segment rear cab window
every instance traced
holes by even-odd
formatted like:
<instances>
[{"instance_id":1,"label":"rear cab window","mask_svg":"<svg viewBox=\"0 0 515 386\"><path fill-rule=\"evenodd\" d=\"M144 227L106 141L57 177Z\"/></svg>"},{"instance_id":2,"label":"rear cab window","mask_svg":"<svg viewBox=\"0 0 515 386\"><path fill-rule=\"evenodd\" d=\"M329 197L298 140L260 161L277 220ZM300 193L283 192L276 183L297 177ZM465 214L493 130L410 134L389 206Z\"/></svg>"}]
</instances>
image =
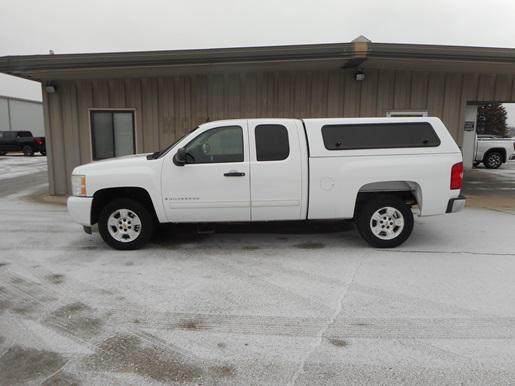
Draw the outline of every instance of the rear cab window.
<instances>
[{"instance_id":1,"label":"rear cab window","mask_svg":"<svg viewBox=\"0 0 515 386\"><path fill-rule=\"evenodd\" d=\"M369 149L400 148L431 147L436 147L440 145L440 140L429 122L403 122L401 123L346 124L338 124L324 125L322 128L322 134L324 145L327 150L346 150Z\"/></svg>"},{"instance_id":2,"label":"rear cab window","mask_svg":"<svg viewBox=\"0 0 515 386\"><path fill-rule=\"evenodd\" d=\"M285 126L278 124L260 124L255 127L256 157L257 161L279 161L287 159L290 153L289 141L287 128Z\"/></svg>"}]
</instances>

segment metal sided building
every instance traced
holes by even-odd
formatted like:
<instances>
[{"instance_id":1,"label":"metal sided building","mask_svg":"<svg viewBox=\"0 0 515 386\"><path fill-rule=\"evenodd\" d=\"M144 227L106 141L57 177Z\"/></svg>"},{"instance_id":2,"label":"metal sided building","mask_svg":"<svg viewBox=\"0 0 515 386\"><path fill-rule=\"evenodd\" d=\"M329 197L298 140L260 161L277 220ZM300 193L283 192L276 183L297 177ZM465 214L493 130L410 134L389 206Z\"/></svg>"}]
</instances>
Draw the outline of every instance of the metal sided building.
<instances>
[{"instance_id":1,"label":"metal sided building","mask_svg":"<svg viewBox=\"0 0 515 386\"><path fill-rule=\"evenodd\" d=\"M48 151L50 194L65 195L70 192L70 174L75 166L95 160L132 153L152 152L164 147L201 123L210 120L249 117L354 117L427 115L440 117L463 150L466 165L471 165L477 105L486 102L515 102L515 49L428 45L374 43L362 36L349 43L168 51L14 56L0 57L0 72L42 82L45 125Z\"/></svg>"},{"instance_id":2,"label":"metal sided building","mask_svg":"<svg viewBox=\"0 0 515 386\"><path fill-rule=\"evenodd\" d=\"M13 97L0 95L0 131L31 131L34 136L44 136L44 128L43 107L41 102L33 100Z\"/></svg>"}]
</instances>

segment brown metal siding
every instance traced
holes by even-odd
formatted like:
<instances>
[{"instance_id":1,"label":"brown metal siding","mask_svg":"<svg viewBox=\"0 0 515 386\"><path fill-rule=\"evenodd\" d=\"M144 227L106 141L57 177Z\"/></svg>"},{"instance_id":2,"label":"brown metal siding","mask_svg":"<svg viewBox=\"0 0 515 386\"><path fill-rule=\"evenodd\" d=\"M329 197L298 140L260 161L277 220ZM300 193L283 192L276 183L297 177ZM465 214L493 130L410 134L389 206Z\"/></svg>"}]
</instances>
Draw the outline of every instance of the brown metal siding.
<instances>
[{"instance_id":1,"label":"brown metal siding","mask_svg":"<svg viewBox=\"0 0 515 386\"><path fill-rule=\"evenodd\" d=\"M354 81L354 70L332 71L215 73L158 78L62 81L58 83L58 91L54 94L44 94L44 105L48 142L50 190L51 194L68 194L70 187L69 176L74 166L91 161L91 149L89 108L135 108L136 152L151 152L163 147L201 123L210 120L249 117L337 117L384 116L388 110L427 110L429 115L441 117L458 142L462 140L463 112L466 101L515 101L515 77L510 75L470 74L372 69L366 69L366 81Z\"/></svg>"}]
</instances>

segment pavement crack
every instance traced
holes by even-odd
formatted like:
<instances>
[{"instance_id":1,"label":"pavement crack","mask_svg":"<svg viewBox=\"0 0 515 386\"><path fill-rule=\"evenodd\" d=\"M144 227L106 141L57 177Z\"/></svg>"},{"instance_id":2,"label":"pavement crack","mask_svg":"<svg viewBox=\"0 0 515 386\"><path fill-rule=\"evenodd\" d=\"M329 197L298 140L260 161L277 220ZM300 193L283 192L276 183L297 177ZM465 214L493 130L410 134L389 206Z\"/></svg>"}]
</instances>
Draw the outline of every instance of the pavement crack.
<instances>
[{"instance_id":1,"label":"pavement crack","mask_svg":"<svg viewBox=\"0 0 515 386\"><path fill-rule=\"evenodd\" d=\"M484 252L460 251L439 251L417 250L392 250L382 249L377 251L379 251L382 253L416 253L439 254L454 254L458 255L462 254L475 255L483 255L498 256L514 256L515 258L515 253L506 253Z\"/></svg>"},{"instance_id":2,"label":"pavement crack","mask_svg":"<svg viewBox=\"0 0 515 386\"><path fill-rule=\"evenodd\" d=\"M335 322L337 318L343 309L343 303L351 286L353 285L355 278L363 263L367 256L363 256L360 261L357 265L353 273L349 283L345 288L342 293L338 300L337 304L337 308L335 312L329 319L325 325L320 330L317 335L316 341L312 344L310 349L306 353L302 359L297 369L293 375L288 383L289 386L293 386L296 382L300 375L304 373L304 368L309 357L319 348L323 341L324 335L328 330Z\"/></svg>"}]
</instances>

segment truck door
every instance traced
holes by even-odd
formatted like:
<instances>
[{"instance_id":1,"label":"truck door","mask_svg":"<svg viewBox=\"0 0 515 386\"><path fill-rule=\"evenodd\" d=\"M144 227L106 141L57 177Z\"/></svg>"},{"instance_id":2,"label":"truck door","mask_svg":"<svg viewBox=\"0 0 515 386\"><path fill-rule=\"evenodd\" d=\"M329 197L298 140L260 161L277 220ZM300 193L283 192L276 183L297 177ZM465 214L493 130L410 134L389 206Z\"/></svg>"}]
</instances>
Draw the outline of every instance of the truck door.
<instances>
[{"instance_id":1,"label":"truck door","mask_svg":"<svg viewBox=\"0 0 515 386\"><path fill-rule=\"evenodd\" d=\"M0 151L6 152L19 150L17 145L16 132L9 131L5 131L0 133Z\"/></svg>"},{"instance_id":2,"label":"truck door","mask_svg":"<svg viewBox=\"0 0 515 386\"><path fill-rule=\"evenodd\" d=\"M177 165L171 160L177 151L173 151L169 161L164 163L162 175L162 182L163 200L168 219L173 222L250 221L250 187L248 139L247 120L241 120L206 128L184 146L186 153L186 164L182 166Z\"/></svg>"},{"instance_id":3,"label":"truck door","mask_svg":"<svg viewBox=\"0 0 515 386\"><path fill-rule=\"evenodd\" d=\"M250 165L251 183L250 187L251 203L251 221L282 220L297 220L305 218L305 214L307 198L307 157L306 142L300 121L291 119L257 119L248 121L250 145Z\"/></svg>"}]
</instances>

